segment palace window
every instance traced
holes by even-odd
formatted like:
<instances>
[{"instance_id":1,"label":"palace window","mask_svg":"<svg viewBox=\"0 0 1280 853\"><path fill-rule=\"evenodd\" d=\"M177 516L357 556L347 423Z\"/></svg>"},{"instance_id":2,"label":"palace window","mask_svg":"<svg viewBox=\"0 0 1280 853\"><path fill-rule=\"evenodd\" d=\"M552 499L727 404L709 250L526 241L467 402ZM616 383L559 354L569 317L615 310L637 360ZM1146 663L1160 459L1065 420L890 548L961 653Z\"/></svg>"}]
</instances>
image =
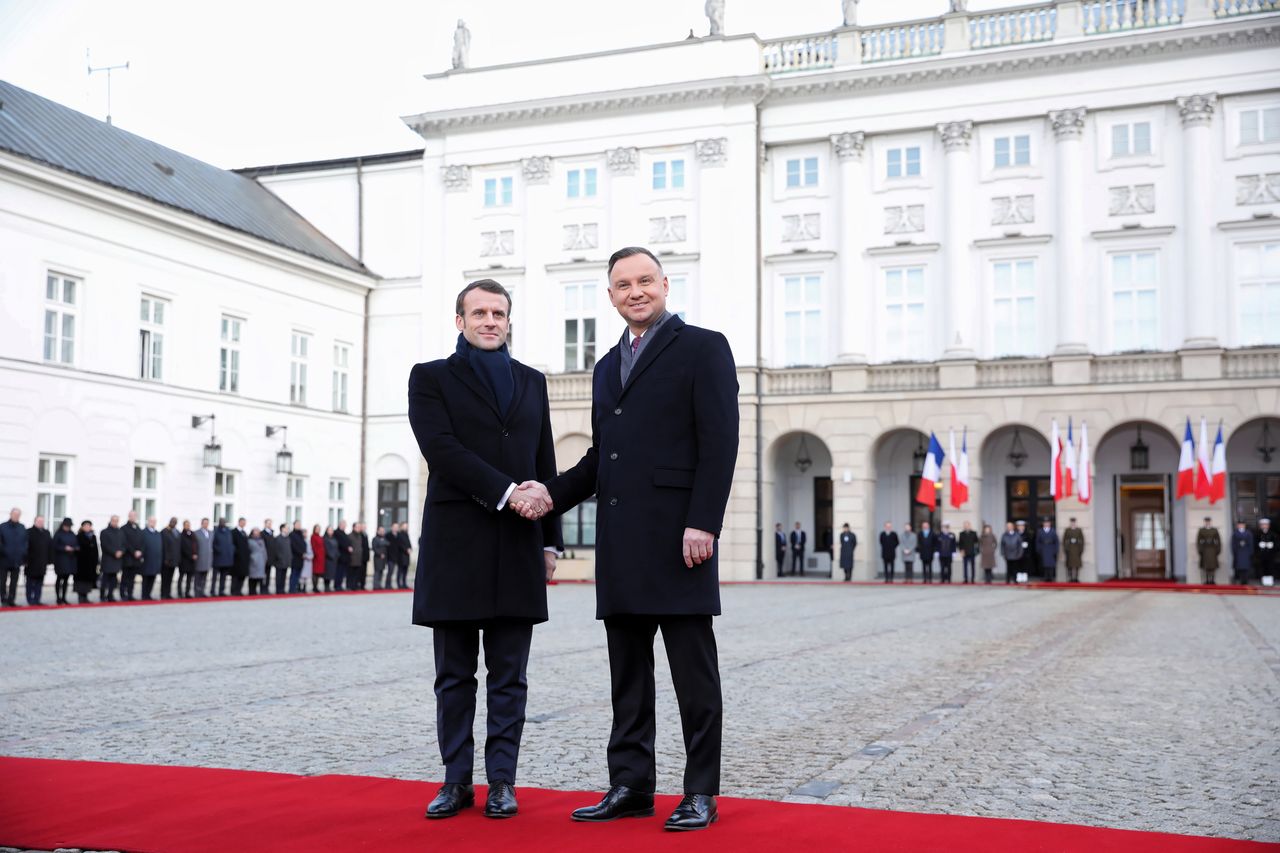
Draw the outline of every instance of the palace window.
<instances>
[{"instance_id":1,"label":"palace window","mask_svg":"<svg viewBox=\"0 0 1280 853\"><path fill-rule=\"evenodd\" d=\"M45 361L69 365L74 363L78 297L82 280L53 272L48 272L46 278L46 297L44 319L43 357Z\"/></svg>"},{"instance_id":2,"label":"palace window","mask_svg":"<svg viewBox=\"0 0 1280 853\"><path fill-rule=\"evenodd\" d=\"M164 328L168 305L167 301L149 296L142 296L140 304L140 347L139 378L158 381L163 379L163 354Z\"/></svg>"},{"instance_id":3,"label":"palace window","mask_svg":"<svg viewBox=\"0 0 1280 853\"><path fill-rule=\"evenodd\" d=\"M890 178L913 177L921 175L921 163L920 148L916 146L888 149L886 153L886 176Z\"/></svg>"},{"instance_id":4,"label":"palace window","mask_svg":"<svg viewBox=\"0 0 1280 853\"><path fill-rule=\"evenodd\" d=\"M1241 145L1268 143L1280 141L1280 107L1268 107L1243 110L1239 111L1240 141Z\"/></svg>"},{"instance_id":5,"label":"palace window","mask_svg":"<svg viewBox=\"0 0 1280 853\"><path fill-rule=\"evenodd\" d=\"M994 262L992 267L993 319L992 336L994 356L1033 355L1039 348L1036 309L1035 263L1032 258Z\"/></svg>"},{"instance_id":6,"label":"palace window","mask_svg":"<svg viewBox=\"0 0 1280 853\"><path fill-rule=\"evenodd\" d=\"M1112 318L1112 348L1117 352L1158 349L1159 343L1158 289L1158 264L1156 251L1118 253L1110 255Z\"/></svg>"},{"instance_id":7,"label":"palace window","mask_svg":"<svg viewBox=\"0 0 1280 853\"><path fill-rule=\"evenodd\" d=\"M240 354L240 345L243 320L224 315L221 320L221 339L219 373L219 390L228 393L239 393Z\"/></svg>"},{"instance_id":8,"label":"palace window","mask_svg":"<svg viewBox=\"0 0 1280 853\"><path fill-rule=\"evenodd\" d=\"M1147 121L1115 124L1111 126L1111 158L1117 158L1147 155L1152 154L1152 146L1151 123Z\"/></svg>"},{"instance_id":9,"label":"palace window","mask_svg":"<svg viewBox=\"0 0 1280 853\"><path fill-rule=\"evenodd\" d=\"M998 137L994 139L994 167L1003 168L1014 166L1025 166L1030 164L1030 135L1016 135L1011 136Z\"/></svg>"},{"instance_id":10,"label":"palace window","mask_svg":"<svg viewBox=\"0 0 1280 853\"><path fill-rule=\"evenodd\" d=\"M597 285L592 282L566 283L564 293L564 371L580 371L593 369L596 359L596 328L595 309Z\"/></svg>"},{"instance_id":11,"label":"palace window","mask_svg":"<svg viewBox=\"0 0 1280 853\"><path fill-rule=\"evenodd\" d=\"M1246 346L1280 343L1280 242L1274 241L1236 246L1236 266L1239 345Z\"/></svg>"},{"instance_id":12,"label":"palace window","mask_svg":"<svg viewBox=\"0 0 1280 853\"><path fill-rule=\"evenodd\" d=\"M305 405L307 399L308 363L311 335L302 332L294 331L291 336L290 369L290 404Z\"/></svg>"},{"instance_id":13,"label":"palace window","mask_svg":"<svg viewBox=\"0 0 1280 853\"><path fill-rule=\"evenodd\" d=\"M685 180L684 159L674 159L667 161L653 161L652 166L652 190L683 189Z\"/></svg>"},{"instance_id":14,"label":"palace window","mask_svg":"<svg viewBox=\"0 0 1280 853\"><path fill-rule=\"evenodd\" d=\"M483 191L484 206L488 208L511 206L513 198L513 178L509 176L485 178Z\"/></svg>"},{"instance_id":15,"label":"palace window","mask_svg":"<svg viewBox=\"0 0 1280 853\"><path fill-rule=\"evenodd\" d=\"M783 277L783 300L784 358L787 365L816 365L822 362L823 345L822 322L822 276L815 274Z\"/></svg>"},{"instance_id":16,"label":"palace window","mask_svg":"<svg viewBox=\"0 0 1280 853\"><path fill-rule=\"evenodd\" d=\"M137 513L142 520L156 516L157 512L160 474L161 466L155 463L141 462L135 462L133 467L132 510Z\"/></svg>"},{"instance_id":17,"label":"palace window","mask_svg":"<svg viewBox=\"0 0 1280 853\"><path fill-rule=\"evenodd\" d=\"M38 457L37 468L37 489L36 514L44 516L47 522L46 527L52 528L67 516L67 510L71 476L71 461L70 457L42 454Z\"/></svg>"},{"instance_id":18,"label":"palace window","mask_svg":"<svg viewBox=\"0 0 1280 853\"><path fill-rule=\"evenodd\" d=\"M230 524L235 520L235 508L237 489L238 473L219 469L215 471L213 520L215 524L219 520L225 520Z\"/></svg>"},{"instance_id":19,"label":"palace window","mask_svg":"<svg viewBox=\"0 0 1280 853\"><path fill-rule=\"evenodd\" d=\"M597 193L597 170L593 168L585 168L583 169L572 169L567 172L567 197L571 199L596 197Z\"/></svg>"},{"instance_id":20,"label":"palace window","mask_svg":"<svg viewBox=\"0 0 1280 853\"><path fill-rule=\"evenodd\" d=\"M926 348L925 307L925 271L923 265L909 267L887 268L883 271L883 311L881 327L881 353L883 361L910 360L922 360L929 356Z\"/></svg>"},{"instance_id":21,"label":"palace window","mask_svg":"<svg viewBox=\"0 0 1280 853\"><path fill-rule=\"evenodd\" d=\"M786 185L788 189L804 187L812 187L818 185L818 157L807 157L802 159L798 158L786 160Z\"/></svg>"},{"instance_id":22,"label":"palace window","mask_svg":"<svg viewBox=\"0 0 1280 853\"><path fill-rule=\"evenodd\" d=\"M336 342L333 347L332 396L332 409L337 412L348 412L349 375L351 344Z\"/></svg>"}]
</instances>

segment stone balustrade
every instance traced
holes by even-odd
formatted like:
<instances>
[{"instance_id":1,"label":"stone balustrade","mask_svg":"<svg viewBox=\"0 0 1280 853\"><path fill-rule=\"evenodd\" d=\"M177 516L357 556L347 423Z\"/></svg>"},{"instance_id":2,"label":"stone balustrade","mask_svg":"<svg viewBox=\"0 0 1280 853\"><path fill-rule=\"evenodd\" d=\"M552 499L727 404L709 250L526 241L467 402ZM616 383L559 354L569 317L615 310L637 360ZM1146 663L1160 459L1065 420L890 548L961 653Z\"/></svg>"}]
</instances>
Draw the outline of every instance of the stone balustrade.
<instances>
[{"instance_id":1,"label":"stone balustrade","mask_svg":"<svg viewBox=\"0 0 1280 853\"><path fill-rule=\"evenodd\" d=\"M871 391L909 391L938 389L939 383L939 369L937 363L911 363L901 364L874 365L868 368L867 388Z\"/></svg>"},{"instance_id":2,"label":"stone balustrade","mask_svg":"<svg viewBox=\"0 0 1280 853\"><path fill-rule=\"evenodd\" d=\"M762 47L764 72L772 74L827 68L835 65L837 57L837 37L832 33L826 33L767 42Z\"/></svg>"},{"instance_id":3,"label":"stone balustrade","mask_svg":"<svg viewBox=\"0 0 1280 853\"><path fill-rule=\"evenodd\" d=\"M944 46L944 26L941 20L928 20L862 29L858 34L861 62L870 63L936 55L942 53Z\"/></svg>"},{"instance_id":4,"label":"stone balustrade","mask_svg":"<svg viewBox=\"0 0 1280 853\"><path fill-rule=\"evenodd\" d=\"M1098 0L1081 4L1084 34L1091 35L1179 24L1183 19L1185 0Z\"/></svg>"},{"instance_id":5,"label":"stone balustrade","mask_svg":"<svg viewBox=\"0 0 1280 853\"><path fill-rule=\"evenodd\" d=\"M767 370L764 374L764 393L770 395L787 395L829 393L832 388L831 370L825 368L799 368L784 370Z\"/></svg>"},{"instance_id":6,"label":"stone balustrade","mask_svg":"<svg viewBox=\"0 0 1280 853\"><path fill-rule=\"evenodd\" d=\"M1052 40L1055 36L1057 21L1057 5L1042 5L994 10L986 13L972 15L969 19L969 47L974 50Z\"/></svg>"},{"instance_id":7,"label":"stone balustrade","mask_svg":"<svg viewBox=\"0 0 1280 853\"><path fill-rule=\"evenodd\" d=\"M1052 381L1052 367L1049 359L1007 359L977 363L977 387L1011 387L1049 385Z\"/></svg>"},{"instance_id":8,"label":"stone balustrade","mask_svg":"<svg viewBox=\"0 0 1280 853\"><path fill-rule=\"evenodd\" d=\"M1280 11L1280 0L1214 0L1214 16L1220 18L1231 17L1268 12Z\"/></svg>"},{"instance_id":9,"label":"stone balustrade","mask_svg":"<svg viewBox=\"0 0 1280 853\"><path fill-rule=\"evenodd\" d=\"M572 373L547 374L549 401L571 401L590 400L592 391L592 373L588 372Z\"/></svg>"},{"instance_id":10,"label":"stone balustrade","mask_svg":"<svg viewBox=\"0 0 1280 853\"><path fill-rule=\"evenodd\" d=\"M1227 378L1237 379L1274 378L1280 377L1280 348L1258 348L1224 352L1223 358L1223 375Z\"/></svg>"},{"instance_id":11,"label":"stone balustrade","mask_svg":"<svg viewBox=\"0 0 1280 853\"><path fill-rule=\"evenodd\" d=\"M1136 353L1094 357L1090 378L1095 384L1165 381L1176 380L1181 377L1181 369L1178 356L1173 353Z\"/></svg>"}]
</instances>

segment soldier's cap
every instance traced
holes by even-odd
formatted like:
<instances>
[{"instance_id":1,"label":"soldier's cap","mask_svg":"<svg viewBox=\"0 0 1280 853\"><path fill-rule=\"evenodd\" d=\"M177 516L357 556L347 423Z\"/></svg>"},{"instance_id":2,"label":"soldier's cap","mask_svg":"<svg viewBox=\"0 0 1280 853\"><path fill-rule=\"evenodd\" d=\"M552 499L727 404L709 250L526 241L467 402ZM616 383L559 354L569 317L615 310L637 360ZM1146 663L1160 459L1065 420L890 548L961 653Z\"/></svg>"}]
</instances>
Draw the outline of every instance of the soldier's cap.
<instances>
[{"instance_id":1,"label":"soldier's cap","mask_svg":"<svg viewBox=\"0 0 1280 853\"><path fill-rule=\"evenodd\" d=\"M1208 516L1206 516L1205 518L1204 516L1204 521L1212 521L1212 517Z\"/></svg>"},{"instance_id":2,"label":"soldier's cap","mask_svg":"<svg viewBox=\"0 0 1280 853\"><path fill-rule=\"evenodd\" d=\"M1074 523L1078 520L1074 517L1073 517L1069 519L1070 521L1070 522Z\"/></svg>"},{"instance_id":3,"label":"soldier's cap","mask_svg":"<svg viewBox=\"0 0 1280 853\"><path fill-rule=\"evenodd\" d=\"M1018 525L1024 526L1026 525L1026 521L1021 519L1015 521L1015 524Z\"/></svg>"},{"instance_id":4,"label":"soldier's cap","mask_svg":"<svg viewBox=\"0 0 1280 853\"><path fill-rule=\"evenodd\" d=\"M1263 518L1259 519L1259 524L1270 524L1270 519L1268 518Z\"/></svg>"}]
</instances>

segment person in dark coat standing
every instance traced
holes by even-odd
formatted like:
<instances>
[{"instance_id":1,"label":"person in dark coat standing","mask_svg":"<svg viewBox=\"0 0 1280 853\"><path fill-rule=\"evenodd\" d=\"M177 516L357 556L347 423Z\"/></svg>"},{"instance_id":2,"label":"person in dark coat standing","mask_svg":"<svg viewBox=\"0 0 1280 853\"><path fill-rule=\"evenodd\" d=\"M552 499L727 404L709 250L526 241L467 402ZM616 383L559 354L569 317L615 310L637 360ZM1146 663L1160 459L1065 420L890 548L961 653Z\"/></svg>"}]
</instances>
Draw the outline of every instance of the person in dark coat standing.
<instances>
[{"instance_id":1,"label":"person in dark coat standing","mask_svg":"<svg viewBox=\"0 0 1280 853\"><path fill-rule=\"evenodd\" d=\"M956 535L951 532L949 523L944 522L942 531L937 537L939 563L940 569L940 582L949 585L952 581L952 570L954 556L958 548L958 541Z\"/></svg>"},{"instance_id":2,"label":"person in dark coat standing","mask_svg":"<svg viewBox=\"0 0 1280 853\"><path fill-rule=\"evenodd\" d=\"M1041 529L1035 535L1035 555L1042 572L1044 580L1051 582L1056 581L1056 569L1060 546L1060 539L1049 518L1044 518Z\"/></svg>"},{"instance_id":3,"label":"person in dark coat standing","mask_svg":"<svg viewBox=\"0 0 1280 853\"><path fill-rule=\"evenodd\" d=\"M1221 551L1221 538L1219 532L1213 525L1211 517L1205 517L1203 526L1197 531L1196 548L1205 584L1216 584L1215 576L1219 566L1219 559Z\"/></svg>"},{"instance_id":4,"label":"person in dark coat standing","mask_svg":"<svg viewBox=\"0 0 1280 853\"><path fill-rule=\"evenodd\" d=\"M1251 577L1255 545L1255 538L1243 520L1238 520L1231 538L1231 546L1233 566L1233 582L1237 584L1247 584Z\"/></svg>"},{"instance_id":5,"label":"person in dark coat standing","mask_svg":"<svg viewBox=\"0 0 1280 853\"><path fill-rule=\"evenodd\" d=\"M374 564L373 589L379 589L390 588L390 576L388 572L388 559L389 543L384 526L378 526L371 543Z\"/></svg>"},{"instance_id":6,"label":"person in dark coat standing","mask_svg":"<svg viewBox=\"0 0 1280 853\"><path fill-rule=\"evenodd\" d=\"M893 581L899 543L899 538L890 522L885 522L883 531L879 534L879 542L885 583L892 583Z\"/></svg>"},{"instance_id":7,"label":"person in dark coat standing","mask_svg":"<svg viewBox=\"0 0 1280 853\"><path fill-rule=\"evenodd\" d=\"M173 598L172 589L174 576L180 565L182 558L182 536L176 517L171 517L167 526L161 531L162 543L161 584L160 599L169 600Z\"/></svg>"},{"instance_id":8,"label":"person in dark coat standing","mask_svg":"<svg viewBox=\"0 0 1280 853\"><path fill-rule=\"evenodd\" d=\"M401 560L400 524L393 522L387 536L388 577L386 583L388 589L394 584L399 589L398 578L399 567Z\"/></svg>"},{"instance_id":9,"label":"person in dark coat standing","mask_svg":"<svg viewBox=\"0 0 1280 853\"><path fill-rule=\"evenodd\" d=\"M200 526L195 532L197 547L197 556L193 586L193 596L199 598L206 597L206 584L210 574L213 570L213 532L209 527L210 519L206 517L201 519Z\"/></svg>"},{"instance_id":10,"label":"person in dark coat standing","mask_svg":"<svg viewBox=\"0 0 1280 853\"><path fill-rule=\"evenodd\" d=\"M353 525L352 542L352 558L357 580L357 588L364 591L368 577L368 565L370 557L370 542L366 530L366 525L362 521Z\"/></svg>"},{"instance_id":11,"label":"person in dark coat standing","mask_svg":"<svg viewBox=\"0 0 1280 853\"><path fill-rule=\"evenodd\" d=\"M132 601L135 597L135 578L143 570L143 540L142 531L138 523L138 512L129 511L126 523L122 528L124 543L123 569L121 576L121 600Z\"/></svg>"},{"instance_id":12,"label":"person in dark coat standing","mask_svg":"<svg viewBox=\"0 0 1280 853\"><path fill-rule=\"evenodd\" d=\"M28 606L40 606L44 582L48 567L53 559L53 550L52 537L45 527L43 516L37 515L33 521L33 525L27 532L27 549L25 561L25 596Z\"/></svg>"},{"instance_id":13,"label":"person in dark coat standing","mask_svg":"<svg viewBox=\"0 0 1280 853\"><path fill-rule=\"evenodd\" d=\"M178 536L179 550L179 561L178 568L179 572L178 597L188 599L194 597L194 581L196 569L199 559L199 541L195 532L192 528L189 520L184 519L182 523L182 529Z\"/></svg>"},{"instance_id":14,"label":"person in dark coat standing","mask_svg":"<svg viewBox=\"0 0 1280 853\"><path fill-rule=\"evenodd\" d=\"M272 562L276 568L276 583L275 594L284 594L288 587L288 578L292 572L293 554L293 545L288 524L283 523L272 537L270 546L273 552Z\"/></svg>"},{"instance_id":15,"label":"person in dark coat standing","mask_svg":"<svg viewBox=\"0 0 1280 853\"><path fill-rule=\"evenodd\" d=\"M839 538L840 546L839 566L843 570L845 583L851 581L854 561L854 554L857 544L857 538L847 523L842 526L842 531Z\"/></svg>"},{"instance_id":16,"label":"person in dark coat standing","mask_svg":"<svg viewBox=\"0 0 1280 853\"><path fill-rule=\"evenodd\" d=\"M87 604L91 593L98 583L98 569L100 556L98 539L91 521L84 520L77 536L79 549L77 555L77 564L74 583L74 589L77 595L79 604Z\"/></svg>"},{"instance_id":17,"label":"person in dark coat standing","mask_svg":"<svg viewBox=\"0 0 1280 853\"><path fill-rule=\"evenodd\" d=\"M612 254L608 267L608 297L627 325L620 341L595 365L592 383L592 444L583 459L549 485L557 513L598 495L596 569L597 617L605 622L612 686L613 726L608 749L610 789L599 804L574 811L574 820L599 821L653 812L655 783L654 638L661 629L681 718L686 756L682 801L664 825L671 830L703 829L717 820L722 734L722 699L713 617L721 614L717 546L735 468L739 436L738 381L733 353L724 334L690 325L665 310L669 283L657 258L644 248L628 247Z\"/></svg>"},{"instance_id":18,"label":"person in dark coat standing","mask_svg":"<svg viewBox=\"0 0 1280 853\"><path fill-rule=\"evenodd\" d=\"M63 519L59 529L53 535L51 543L55 576L55 586L56 604L65 605L69 603L67 599L72 579L76 571L78 554L80 547L73 521L69 517Z\"/></svg>"},{"instance_id":19,"label":"person in dark coat standing","mask_svg":"<svg viewBox=\"0 0 1280 853\"><path fill-rule=\"evenodd\" d=\"M923 583L933 584L933 562L939 546L937 534L932 531L930 522L921 522L918 537L917 551L920 560Z\"/></svg>"},{"instance_id":20,"label":"person in dark coat standing","mask_svg":"<svg viewBox=\"0 0 1280 853\"><path fill-rule=\"evenodd\" d=\"M283 592L283 575L285 566L276 567L276 549L274 543L274 527L272 519L267 518L259 532L265 549L265 558L264 577L260 586L260 594L271 594L272 569L276 570L277 585Z\"/></svg>"},{"instance_id":21,"label":"person in dark coat standing","mask_svg":"<svg viewBox=\"0 0 1280 853\"><path fill-rule=\"evenodd\" d=\"M984 583L990 585L993 581L994 570L997 564L997 556L1000 547L1000 543L989 524L984 524L978 541L981 567L984 573Z\"/></svg>"},{"instance_id":22,"label":"person in dark coat standing","mask_svg":"<svg viewBox=\"0 0 1280 853\"><path fill-rule=\"evenodd\" d=\"M346 530L346 521L343 519L338 521L337 525L333 532L333 537L337 544L336 559L336 569L334 573L334 589L340 591L352 586L347 582L351 579L351 557L352 549L349 536Z\"/></svg>"},{"instance_id":23,"label":"person in dark coat standing","mask_svg":"<svg viewBox=\"0 0 1280 853\"><path fill-rule=\"evenodd\" d=\"M153 600L153 592L156 580L161 571L164 554L164 538L156 527L156 519L149 516L146 520L146 527L142 532L143 536L142 599L148 601Z\"/></svg>"},{"instance_id":24,"label":"person in dark coat standing","mask_svg":"<svg viewBox=\"0 0 1280 853\"><path fill-rule=\"evenodd\" d=\"M291 557L288 589L289 593L294 594L305 591L300 585L304 562L309 548L308 538L300 521L295 521L288 537Z\"/></svg>"},{"instance_id":25,"label":"person in dark coat standing","mask_svg":"<svg viewBox=\"0 0 1280 853\"><path fill-rule=\"evenodd\" d=\"M791 570L790 574L794 575L798 573L803 577L805 573L805 565L804 558L807 542L807 534L802 528L801 522L796 521L794 527L789 536L791 555Z\"/></svg>"},{"instance_id":26,"label":"person in dark coat standing","mask_svg":"<svg viewBox=\"0 0 1280 853\"><path fill-rule=\"evenodd\" d=\"M397 574L397 584L399 589L409 589L408 576L408 569L410 565L413 546L407 523L402 523L397 536L397 552L399 560Z\"/></svg>"},{"instance_id":27,"label":"person in dark coat standing","mask_svg":"<svg viewBox=\"0 0 1280 853\"><path fill-rule=\"evenodd\" d=\"M236 553L231 530L226 524L226 519L219 519L213 532L212 541L212 563L216 578L212 582L211 595L220 597L226 595L226 587L228 578L235 569Z\"/></svg>"},{"instance_id":28,"label":"person in dark coat standing","mask_svg":"<svg viewBox=\"0 0 1280 853\"><path fill-rule=\"evenodd\" d=\"M473 803L474 744L472 726L477 699L475 675L482 641L488 674L485 770L490 787L484 814L496 818L514 817L518 809L514 787L527 699L527 668L533 625L548 620L546 590L562 545L558 520L545 515L548 501L539 500L537 523L516 513L517 483L550 479L557 473L546 377L512 359L506 347L511 301L504 287L487 279L466 286L456 299L457 347L451 357L414 366L408 386L409 420L429 472L415 585L413 623L432 628L436 669L437 733L446 782L428 808L427 818L447 818Z\"/></svg>"},{"instance_id":29,"label":"person in dark coat standing","mask_svg":"<svg viewBox=\"0 0 1280 853\"><path fill-rule=\"evenodd\" d=\"M231 585L231 595L240 596L244 594L245 581L249 578L251 557L249 542L249 531L247 527L247 520L241 516L237 521L237 525L231 532L233 551L233 561Z\"/></svg>"},{"instance_id":30,"label":"person in dark coat standing","mask_svg":"<svg viewBox=\"0 0 1280 853\"><path fill-rule=\"evenodd\" d=\"M785 575L785 563L788 545L786 532L783 530L783 526L780 522L775 524L775 549L776 573L779 578Z\"/></svg>"},{"instance_id":31,"label":"person in dark coat standing","mask_svg":"<svg viewBox=\"0 0 1280 853\"><path fill-rule=\"evenodd\" d=\"M1257 575L1260 579L1270 577L1274 578L1277 558L1277 551L1280 547L1280 537L1273 528L1269 518L1259 518L1258 525L1258 531L1255 537L1256 556L1255 556Z\"/></svg>"},{"instance_id":32,"label":"person in dark coat standing","mask_svg":"<svg viewBox=\"0 0 1280 853\"><path fill-rule=\"evenodd\" d=\"M1082 564L1085 545L1085 535L1078 525L1076 518L1071 518L1067 529L1063 531L1062 541L1064 560L1068 575L1068 582L1079 583L1079 574Z\"/></svg>"},{"instance_id":33,"label":"person in dark coat standing","mask_svg":"<svg viewBox=\"0 0 1280 853\"><path fill-rule=\"evenodd\" d=\"M19 576L27 555L27 528L21 524L21 510L15 507L11 511L9 520L0 524L0 602L5 606L16 606L16 596Z\"/></svg>"},{"instance_id":34,"label":"person in dark coat standing","mask_svg":"<svg viewBox=\"0 0 1280 853\"><path fill-rule=\"evenodd\" d=\"M958 549L962 557L963 584L973 584L976 579L975 565L979 550L979 536L972 528L971 522L965 520L957 541Z\"/></svg>"},{"instance_id":35,"label":"person in dark coat standing","mask_svg":"<svg viewBox=\"0 0 1280 853\"><path fill-rule=\"evenodd\" d=\"M115 594L122 570L125 545L123 531L119 524L119 517L113 514L100 536L101 558L101 581L100 602L115 602Z\"/></svg>"},{"instance_id":36,"label":"person in dark coat standing","mask_svg":"<svg viewBox=\"0 0 1280 853\"><path fill-rule=\"evenodd\" d=\"M1006 567L1005 575L1007 584L1016 582L1016 575L1021 569L1023 555L1026 545L1023 536L1015 527L1015 522L1007 522L1005 532L1001 535L1000 546L1000 552L1005 561Z\"/></svg>"}]
</instances>

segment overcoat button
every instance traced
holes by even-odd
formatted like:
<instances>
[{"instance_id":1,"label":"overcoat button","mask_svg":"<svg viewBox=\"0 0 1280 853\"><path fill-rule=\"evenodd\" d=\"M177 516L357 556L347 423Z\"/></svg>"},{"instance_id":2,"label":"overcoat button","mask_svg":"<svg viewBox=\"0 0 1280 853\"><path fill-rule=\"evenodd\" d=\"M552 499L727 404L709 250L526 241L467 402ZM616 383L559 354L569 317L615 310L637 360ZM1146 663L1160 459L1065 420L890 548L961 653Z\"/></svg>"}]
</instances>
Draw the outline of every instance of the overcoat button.
<instances>
[{"instance_id":1,"label":"overcoat button","mask_svg":"<svg viewBox=\"0 0 1280 853\"><path fill-rule=\"evenodd\" d=\"M618 501L616 497L610 499L610 505L612 506L617 505Z\"/></svg>"}]
</instances>

